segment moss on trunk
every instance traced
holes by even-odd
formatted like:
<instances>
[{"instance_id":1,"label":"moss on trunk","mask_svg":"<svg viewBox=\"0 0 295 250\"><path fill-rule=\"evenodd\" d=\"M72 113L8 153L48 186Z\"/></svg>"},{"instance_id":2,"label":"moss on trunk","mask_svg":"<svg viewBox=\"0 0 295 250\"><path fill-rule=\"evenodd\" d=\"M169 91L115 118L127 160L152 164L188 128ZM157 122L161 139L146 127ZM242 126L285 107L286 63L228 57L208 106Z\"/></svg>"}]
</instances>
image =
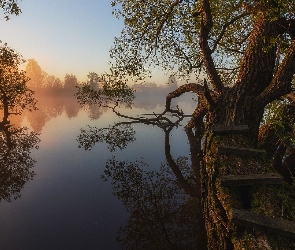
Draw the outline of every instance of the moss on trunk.
<instances>
[{"instance_id":1,"label":"moss on trunk","mask_svg":"<svg viewBox=\"0 0 295 250\"><path fill-rule=\"evenodd\" d=\"M209 132L205 136L204 151L205 155L202 167L202 190L203 206L208 242L208 249L268 249L267 246L272 247L269 249L293 249L291 241L280 236L264 232L249 228L238 227L231 222L231 213L233 208L244 209L272 217L277 217L289 220L295 220L295 205L294 192L285 182L282 186L274 185L259 185L246 188L236 187L227 188L222 186L220 180L220 176L225 175L260 174L274 172L271 161L271 157L259 158L234 155L223 155L218 153L218 146L221 145L253 148L254 146L247 135L215 135ZM210 131L209 127L206 131Z\"/></svg>"}]
</instances>

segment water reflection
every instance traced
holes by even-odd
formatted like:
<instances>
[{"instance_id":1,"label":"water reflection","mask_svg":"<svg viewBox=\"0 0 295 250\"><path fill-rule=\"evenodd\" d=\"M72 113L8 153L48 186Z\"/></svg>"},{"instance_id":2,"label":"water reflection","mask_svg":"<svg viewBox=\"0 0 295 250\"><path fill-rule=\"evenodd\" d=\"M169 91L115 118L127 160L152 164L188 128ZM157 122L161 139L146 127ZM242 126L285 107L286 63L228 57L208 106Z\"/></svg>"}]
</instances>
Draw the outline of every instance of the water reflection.
<instances>
[{"instance_id":1,"label":"water reflection","mask_svg":"<svg viewBox=\"0 0 295 250\"><path fill-rule=\"evenodd\" d=\"M37 104L38 110L34 111L35 112L24 111L24 114L21 119L25 117L35 132L41 132L46 123L53 118L59 116L65 111L66 116L69 118L73 118L77 117L80 111L86 110L90 119L95 120L99 119L101 116L109 110L109 108L99 104L86 105L82 106L78 103L72 92L62 91L57 92L53 91L48 87L43 87L45 88L35 90L35 97L38 101ZM142 109L149 110L163 104L164 99L162 95L157 98L151 98L147 95L145 95L145 98L136 98L133 107ZM141 91L135 95L140 96L144 95Z\"/></svg>"},{"instance_id":2,"label":"water reflection","mask_svg":"<svg viewBox=\"0 0 295 250\"><path fill-rule=\"evenodd\" d=\"M104 124L109 124L114 115L106 112L110 108L95 106L87 106L86 112L78 105L71 91L66 91L65 87L53 78L49 86L35 87L38 111L30 112L24 111L22 116L9 117L10 123L1 133L1 168L2 177L8 182L14 178L20 182L11 181L10 189L4 187L5 182L1 180L1 195L7 193L1 199L9 200L20 195L20 191L27 181L33 178L34 174L32 168L34 161L30 156L30 149L37 146L38 140L36 132L42 132L42 141L39 152L33 152L33 158L39 161L34 165L37 175L22 193L22 199L12 203L3 203L1 207L1 249L90 249L121 249L114 240L116 229L126 221L128 217L123 206L111 195L112 187L105 183L100 183L99 177L103 172L106 163L116 165L119 161L111 162L112 158L105 148L101 148L99 155L79 150L75 139L81 125L86 123L90 124L99 123L89 119L106 118L99 121L101 127L107 127L100 130L100 137L95 136L99 131L85 129L86 134L94 136L93 143L89 139L87 148L93 147L96 141L106 141L109 145L111 150L118 148L122 150L128 145L143 149L143 145L152 140L150 133L142 144L138 135L137 141L130 145L135 139L136 128L125 118L126 122L112 128ZM131 229L143 219L154 220L155 232L160 234L154 245L172 247L193 246L196 238L188 237L195 235L195 220L196 214L190 213L195 205L196 198L190 197L181 190L177 180L167 164L159 169L144 170L142 179L153 178L144 193L155 191L155 197L164 198L163 202L157 199L158 204L138 215L137 219L132 224L132 217L119 236L122 244L131 244L132 237L136 243L137 232ZM138 122L166 128L167 119L139 119ZM144 149L151 158L162 158L161 148L157 147L156 136L153 142L153 150ZM140 225L147 230L146 239L152 240L153 227L144 222ZM184 178L189 178L190 174L184 171L185 166L189 164L185 158L180 158L176 162L182 165ZM131 160L135 152L127 149L122 156ZM75 84L75 78L69 74L68 79L68 90ZM35 132L31 133L27 130L21 128L25 123L28 127L30 123ZM151 205L141 203L142 207L130 205L128 209L148 207ZM147 101L153 104L158 103L148 96ZM10 142L15 141L13 146L9 149ZM185 232L180 232L186 229L188 225L192 226ZM116 153L116 160L120 159L120 155ZM10 169L10 177L5 173ZM152 167L160 168L155 163ZM193 177L189 181L193 185ZM48 122L54 117L54 122ZM191 225L188 220L192 220ZM165 230L162 226L164 222ZM161 242L164 237L165 242ZM5 160L5 151L7 155ZM158 188L154 187L159 184Z\"/></svg>"},{"instance_id":3,"label":"water reflection","mask_svg":"<svg viewBox=\"0 0 295 250\"><path fill-rule=\"evenodd\" d=\"M1 122L0 125L0 194L0 200L11 201L11 199L16 199L20 197L20 191L28 181L32 180L34 175L34 171L32 171L35 161L31 158L30 153L31 149L38 146L37 145L39 142L39 138L35 132L29 132L27 128L21 127L16 127L12 125L5 123Z\"/></svg>"},{"instance_id":4,"label":"water reflection","mask_svg":"<svg viewBox=\"0 0 295 250\"><path fill-rule=\"evenodd\" d=\"M8 47L7 44L2 44L0 41L0 117L2 117L2 121L0 123L0 200L11 201L12 198L16 199L20 196L20 192L26 182L32 179L35 173L30 169L34 166L34 161L30 156L30 150L38 144L39 140L35 132L29 132L26 128L13 125L10 120L14 116L21 116L25 110L31 111L36 109L36 100L33 95L35 93L27 85L29 79L21 68L24 61L21 55L20 55L14 50Z\"/></svg>"},{"instance_id":5,"label":"water reflection","mask_svg":"<svg viewBox=\"0 0 295 250\"><path fill-rule=\"evenodd\" d=\"M135 141L135 132L133 128L129 122L124 123L117 123L113 126L111 126L104 128L99 128L87 126L84 130L82 127L80 134L78 138L80 148L82 147L86 150L92 149L95 144L101 142L105 141L107 143L110 150L112 152L116 150L116 148L122 149L126 148L129 143Z\"/></svg>"},{"instance_id":6,"label":"water reflection","mask_svg":"<svg viewBox=\"0 0 295 250\"><path fill-rule=\"evenodd\" d=\"M128 162L116 161L114 157L113 159L108 160L103 178L112 182L114 195L124 203L130 215L127 225L119 229L117 240L123 245L125 249L196 249L197 243L197 232L200 230L196 203L194 198L187 195L180 186L171 169L167 164L163 164L159 170L152 169L145 161ZM190 169L186 158L178 157L177 162L186 173L189 173Z\"/></svg>"},{"instance_id":7,"label":"water reflection","mask_svg":"<svg viewBox=\"0 0 295 250\"><path fill-rule=\"evenodd\" d=\"M138 160L134 162L118 161L114 158L108 160L104 174L101 178L112 181L114 195L123 202L130 214L130 218L126 226L119 229L117 240L127 249L205 249L207 243L205 225L201 207L200 160L202 156L201 145L201 131L189 129L186 132L190 148L191 155L198 156L189 158L179 156L175 161L172 156L170 141L172 130L179 126L186 116L179 109L175 109L170 115L162 114L150 114L151 116L144 115L137 117L123 115L113 106L113 111L121 118L128 119L105 128L87 127L82 129L78 139L80 146L86 150L91 150L96 143L106 142L110 150L122 149L135 140L135 132L132 125L140 123L161 128L164 134L166 163L159 166L150 167L144 160Z\"/></svg>"}]
</instances>

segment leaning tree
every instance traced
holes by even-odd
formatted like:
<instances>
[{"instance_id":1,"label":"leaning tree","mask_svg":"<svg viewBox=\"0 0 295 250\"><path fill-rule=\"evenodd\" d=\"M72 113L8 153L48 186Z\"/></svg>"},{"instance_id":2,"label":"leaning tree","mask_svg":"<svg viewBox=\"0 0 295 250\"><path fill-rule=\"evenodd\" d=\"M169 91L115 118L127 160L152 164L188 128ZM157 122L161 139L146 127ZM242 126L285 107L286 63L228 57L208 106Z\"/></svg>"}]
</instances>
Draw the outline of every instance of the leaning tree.
<instances>
[{"instance_id":1,"label":"leaning tree","mask_svg":"<svg viewBox=\"0 0 295 250\"><path fill-rule=\"evenodd\" d=\"M193 133L196 138L203 138L203 147L198 155L202 188L200 192L207 232L209 249L231 249L242 245L245 240L233 242L230 208L230 196L226 190L219 188L218 176L222 173L232 174L261 173L269 170L270 164L256 160L222 156L218 155L218 145L225 144L254 148L258 147L259 131L267 105L286 96L292 92L292 82L295 71L295 2L291 0L228 0L224 1L210 0L163 0L159 1L151 0L134 1L130 0L115 0L111 3L114 8L114 14L119 18L123 18L125 26L120 36L115 38L114 46L111 50L112 63L111 74L103 77L106 83L103 89L95 91L85 85L79 90L80 102L109 100L117 96L116 102L124 100L131 101L126 82L140 80L150 76L154 67L159 67L172 74L187 79L187 83L182 85L166 97L166 108L162 115L170 112L179 114L180 110L173 110L171 100L188 92L197 93L198 101L191 119L186 126L187 133ZM213 125L231 126L236 125L246 125L249 129L247 136L214 136L211 129ZM254 196L263 201L263 192L257 191ZM264 131L263 136L270 134Z\"/></svg>"},{"instance_id":2,"label":"leaning tree","mask_svg":"<svg viewBox=\"0 0 295 250\"><path fill-rule=\"evenodd\" d=\"M186 92L195 92L199 97L198 105L194 113L192 121L188 126L193 126L206 115L207 121L225 125L236 124L249 124L253 141L257 141L258 131L265 107L269 103L291 92L293 75L295 71L295 44L292 40L295 36L295 22L294 17L295 5L294 1L265 0L241 1L211 1L207 0L199 1L186 0L164 1L127 1L118 0L111 3L115 6L121 6L114 10L116 15L124 18L125 27L121 36L115 39L115 44L111 51L111 55L115 62L113 66L113 73L120 77L129 77L135 80L143 79L151 73L149 66L158 65L183 77L194 77L207 79L203 84L193 83L185 84L167 96L166 109L170 110L170 100Z\"/></svg>"}]
</instances>

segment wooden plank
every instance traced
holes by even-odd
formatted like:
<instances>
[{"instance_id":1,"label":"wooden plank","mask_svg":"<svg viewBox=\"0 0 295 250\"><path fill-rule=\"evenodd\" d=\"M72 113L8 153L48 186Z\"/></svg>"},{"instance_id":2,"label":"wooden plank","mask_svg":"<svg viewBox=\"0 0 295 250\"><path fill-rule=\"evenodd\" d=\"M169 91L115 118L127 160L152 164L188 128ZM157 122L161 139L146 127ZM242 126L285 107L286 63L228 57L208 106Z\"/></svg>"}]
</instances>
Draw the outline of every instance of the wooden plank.
<instances>
[{"instance_id":1,"label":"wooden plank","mask_svg":"<svg viewBox=\"0 0 295 250\"><path fill-rule=\"evenodd\" d=\"M222 186L239 186L256 185L271 184L275 184L277 185L282 184L282 178L279 174L275 173L268 173L264 174L260 174L240 175L230 175L222 176L220 177L221 181Z\"/></svg>"},{"instance_id":2,"label":"wooden plank","mask_svg":"<svg viewBox=\"0 0 295 250\"><path fill-rule=\"evenodd\" d=\"M295 239L295 222L291 221L284 220L279 218L269 217L255 213L247 211L237 209L233 209L232 212L232 222L235 224L239 225L258 229L262 231L266 231L281 235L288 238L292 238Z\"/></svg>"},{"instance_id":3,"label":"wooden plank","mask_svg":"<svg viewBox=\"0 0 295 250\"><path fill-rule=\"evenodd\" d=\"M216 134L228 134L241 133L245 133L249 132L249 128L248 125L233 125L229 126L219 125L214 125L212 128L212 132Z\"/></svg>"},{"instance_id":4,"label":"wooden plank","mask_svg":"<svg viewBox=\"0 0 295 250\"><path fill-rule=\"evenodd\" d=\"M262 158L266 156L266 151L264 150L249 148L238 147L228 146L219 146L218 149L218 153L223 154L232 154L244 156L259 157L260 157Z\"/></svg>"},{"instance_id":5,"label":"wooden plank","mask_svg":"<svg viewBox=\"0 0 295 250\"><path fill-rule=\"evenodd\" d=\"M138 115L143 116L165 116L161 113L159 114L154 113L142 113ZM190 114L183 114L178 116L185 117L192 117L192 115ZM174 114L176 114L175 112ZM172 114L173 116L173 113Z\"/></svg>"}]
</instances>

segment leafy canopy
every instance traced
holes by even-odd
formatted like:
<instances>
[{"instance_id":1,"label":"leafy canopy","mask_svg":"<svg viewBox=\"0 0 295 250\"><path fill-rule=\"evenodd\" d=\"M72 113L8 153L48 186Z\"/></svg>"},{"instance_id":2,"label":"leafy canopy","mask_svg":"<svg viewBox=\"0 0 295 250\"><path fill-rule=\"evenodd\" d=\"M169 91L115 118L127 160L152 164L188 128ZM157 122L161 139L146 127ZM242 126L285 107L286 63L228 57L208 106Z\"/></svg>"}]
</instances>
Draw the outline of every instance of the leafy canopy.
<instances>
[{"instance_id":1,"label":"leafy canopy","mask_svg":"<svg viewBox=\"0 0 295 250\"><path fill-rule=\"evenodd\" d=\"M140 0L136 1L130 0L115 0L111 3L114 8L114 14L119 18L123 18L125 25L120 37L116 37L114 45L111 51L111 56L114 60L113 67L115 74L121 77L130 77L135 80L142 79L150 75L154 66L161 66L166 72L175 73L183 77L189 77L192 73L197 76L205 71L200 43L200 28L202 16L202 1L188 0ZM294 18L295 8L295 2L291 0L229 0L223 1L211 0L210 4L213 23L208 38L208 43L217 69L222 79L233 81L247 46L249 37L257 18L264 16L271 20L276 20L283 18L290 20ZM272 38L274 43L279 41L287 47L290 43L290 35ZM283 48L280 53L284 54Z\"/></svg>"},{"instance_id":2,"label":"leafy canopy","mask_svg":"<svg viewBox=\"0 0 295 250\"><path fill-rule=\"evenodd\" d=\"M0 108L8 109L10 114L21 114L24 109L26 108L30 110L35 109L36 101L33 96L33 91L28 88L27 83L30 79L26 76L26 72L20 69L22 65L25 61L16 51L9 47L5 44L1 44L0 47Z\"/></svg>"}]
</instances>

